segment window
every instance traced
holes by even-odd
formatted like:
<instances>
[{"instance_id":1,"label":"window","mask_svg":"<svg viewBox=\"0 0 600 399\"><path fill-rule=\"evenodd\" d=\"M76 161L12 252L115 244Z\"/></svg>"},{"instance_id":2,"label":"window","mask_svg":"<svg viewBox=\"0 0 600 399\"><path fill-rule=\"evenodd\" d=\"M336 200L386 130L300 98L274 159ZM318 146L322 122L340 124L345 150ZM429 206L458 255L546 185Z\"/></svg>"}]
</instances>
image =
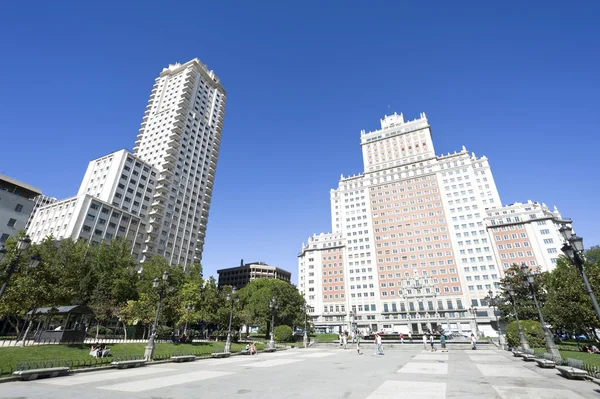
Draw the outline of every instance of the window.
<instances>
[{"instance_id":1,"label":"window","mask_svg":"<svg viewBox=\"0 0 600 399\"><path fill-rule=\"evenodd\" d=\"M16 222L16 219L10 218L7 224L8 227L14 227Z\"/></svg>"},{"instance_id":2,"label":"window","mask_svg":"<svg viewBox=\"0 0 600 399\"><path fill-rule=\"evenodd\" d=\"M6 241L10 236L9 234L4 233L0 238L0 243L2 243Z\"/></svg>"},{"instance_id":3,"label":"window","mask_svg":"<svg viewBox=\"0 0 600 399\"><path fill-rule=\"evenodd\" d=\"M18 204L17 204L14 210L19 213L22 212L23 206L24 205Z\"/></svg>"}]
</instances>

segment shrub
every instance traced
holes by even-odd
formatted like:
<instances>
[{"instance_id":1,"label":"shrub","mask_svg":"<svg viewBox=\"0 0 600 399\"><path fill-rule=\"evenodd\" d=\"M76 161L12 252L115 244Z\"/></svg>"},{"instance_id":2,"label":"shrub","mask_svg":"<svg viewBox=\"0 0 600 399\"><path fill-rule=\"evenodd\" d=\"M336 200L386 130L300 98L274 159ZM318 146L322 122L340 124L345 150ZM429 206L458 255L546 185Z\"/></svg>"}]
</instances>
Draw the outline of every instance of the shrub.
<instances>
[{"instance_id":1,"label":"shrub","mask_svg":"<svg viewBox=\"0 0 600 399\"><path fill-rule=\"evenodd\" d=\"M531 348L539 348L545 346L545 342L544 331L540 322L532 320L522 320L520 323L526 338ZM506 330L507 339L509 347L515 347L520 346L520 336L516 320L507 325Z\"/></svg>"},{"instance_id":2,"label":"shrub","mask_svg":"<svg viewBox=\"0 0 600 399\"><path fill-rule=\"evenodd\" d=\"M276 341L283 342L291 342L293 339L292 327L285 325L281 325L274 328L274 337Z\"/></svg>"}]
</instances>

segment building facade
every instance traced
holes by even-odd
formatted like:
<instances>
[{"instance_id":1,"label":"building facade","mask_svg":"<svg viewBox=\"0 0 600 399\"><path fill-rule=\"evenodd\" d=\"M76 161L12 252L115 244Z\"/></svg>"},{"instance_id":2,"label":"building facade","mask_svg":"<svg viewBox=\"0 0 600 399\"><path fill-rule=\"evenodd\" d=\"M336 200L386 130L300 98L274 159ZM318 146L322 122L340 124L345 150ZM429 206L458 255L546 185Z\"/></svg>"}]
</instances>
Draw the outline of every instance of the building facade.
<instances>
[{"instance_id":1,"label":"building facade","mask_svg":"<svg viewBox=\"0 0 600 399\"><path fill-rule=\"evenodd\" d=\"M132 241L132 255L142 263L150 255L162 255L172 264L179 264L185 267L201 260L220 144L226 97L218 77L196 58L184 64L174 64L164 68L155 82L132 154L125 150L118 151L90 162L77 196L41 207L31 221L28 230L33 239L38 242L50 235L57 239L72 238L89 240L96 243L116 237L124 237Z\"/></svg>"},{"instance_id":2,"label":"building facade","mask_svg":"<svg viewBox=\"0 0 600 399\"><path fill-rule=\"evenodd\" d=\"M201 261L220 145L226 99L225 92L218 77L196 58L184 64L174 64L164 69L155 82L134 148L134 154L159 169L158 185L151 211L152 231L143 250L144 257L153 254L163 256L172 264L190 265Z\"/></svg>"},{"instance_id":3,"label":"building facade","mask_svg":"<svg viewBox=\"0 0 600 399\"><path fill-rule=\"evenodd\" d=\"M132 253L135 259L140 261L149 229L149 214L156 189L158 170L125 150L121 150L96 159L90 162L78 192L76 196L40 207L31 220L28 232L33 242L38 243L50 236L58 240L69 238L76 240L82 239L94 245L120 236L132 242Z\"/></svg>"},{"instance_id":4,"label":"building facade","mask_svg":"<svg viewBox=\"0 0 600 399\"><path fill-rule=\"evenodd\" d=\"M251 281L262 278L269 278L278 279L290 283L291 279L291 273L275 266L270 266L263 262L254 262L244 264L242 259L240 266L226 269L217 270L218 276L218 287L231 286L237 289L243 288L245 286Z\"/></svg>"},{"instance_id":5,"label":"building facade","mask_svg":"<svg viewBox=\"0 0 600 399\"><path fill-rule=\"evenodd\" d=\"M554 270L564 241L559 231L563 225L571 226L571 220L564 219L556 207L552 211L543 203L529 201L525 203L514 203L504 207L487 210L486 225L490 236L495 243L494 248L498 260L503 270L508 269L511 265L525 262L531 269L541 272Z\"/></svg>"},{"instance_id":6,"label":"building facade","mask_svg":"<svg viewBox=\"0 0 600 399\"><path fill-rule=\"evenodd\" d=\"M29 231L29 227L34 216L39 209L39 208L57 201L57 198L47 196L42 194L34 198L34 206L25 228L25 230Z\"/></svg>"},{"instance_id":7,"label":"building facade","mask_svg":"<svg viewBox=\"0 0 600 399\"><path fill-rule=\"evenodd\" d=\"M11 236L16 236L18 232L25 229L30 216L35 206L35 198L43 194L41 190L37 188L7 176L0 174L0 246Z\"/></svg>"},{"instance_id":8,"label":"building facade","mask_svg":"<svg viewBox=\"0 0 600 399\"><path fill-rule=\"evenodd\" d=\"M424 113L417 119L405 121L402 114L387 115L381 122L381 128L371 132L360 132L364 173L341 178L337 188L330 191L332 233L311 236L299 255L299 289L310 305L315 325L325 330L337 330L355 327L363 330L414 333L441 328L461 334L470 334L477 331L485 335L496 335L490 323L495 317L486 300L490 290L495 295L498 291L503 267L490 230L492 209L502 207L488 159L468 152L464 146L460 151L439 156L435 154L430 125Z\"/></svg>"}]
</instances>

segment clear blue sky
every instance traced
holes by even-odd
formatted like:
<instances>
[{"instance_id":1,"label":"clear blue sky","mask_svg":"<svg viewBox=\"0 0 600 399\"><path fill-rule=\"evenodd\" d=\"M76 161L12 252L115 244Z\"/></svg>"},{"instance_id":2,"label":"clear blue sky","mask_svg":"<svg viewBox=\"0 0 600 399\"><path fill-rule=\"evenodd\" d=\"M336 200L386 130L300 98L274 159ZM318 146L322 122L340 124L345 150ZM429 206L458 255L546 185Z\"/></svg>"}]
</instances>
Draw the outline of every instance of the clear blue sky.
<instances>
[{"instance_id":1,"label":"clear blue sky","mask_svg":"<svg viewBox=\"0 0 600 399\"><path fill-rule=\"evenodd\" d=\"M0 93L1 172L41 188L45 194L62 198L75 195L89 161L112 151L133 146L153 82L164 66L198 57L220 76L228 97L223 135L203 261L206 276L244 261L264 261L291 271L296 281L297 255L303 243L311 234L330 231L329 189L336 187L340 176L362 172L360 129L378 129L381 116L396 111L411 119L426 111L431 124L437 154L466 149L489 158L503 204L530 199L558 206L563 215L573 217L576 231L585 238L586 245L600 245L599 172L598 160L600 113L600 2L448 2L410 1L366 2L259 1L101 2L33 1L4 3L0 15L0 74L3 78Z\"/></svg>"}]
</instances>

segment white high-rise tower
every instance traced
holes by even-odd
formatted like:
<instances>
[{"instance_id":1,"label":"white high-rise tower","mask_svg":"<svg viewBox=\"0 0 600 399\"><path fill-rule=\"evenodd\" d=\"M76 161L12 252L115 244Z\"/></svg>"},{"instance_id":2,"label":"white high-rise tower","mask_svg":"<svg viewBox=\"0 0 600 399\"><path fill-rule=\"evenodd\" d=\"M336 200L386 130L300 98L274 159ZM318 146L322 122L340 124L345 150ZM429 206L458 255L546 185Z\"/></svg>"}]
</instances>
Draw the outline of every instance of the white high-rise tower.
<instances>
[{"instance_id":1,"label":"white high-rise tower","mask_svg":"<svg viewBox=\"0 0 600 399\"><path fill-rule=\"evenodd\" d=\"M154 85L134 149L134 154L158 169L159 173L149 221L149 233L143 253L144 257L155 254L163 256L172 264L190 265L201 260L220 144L226 97L218 77L196 58L186 63L170 65L161 72Z\"/></svg>"}]
</instances>

